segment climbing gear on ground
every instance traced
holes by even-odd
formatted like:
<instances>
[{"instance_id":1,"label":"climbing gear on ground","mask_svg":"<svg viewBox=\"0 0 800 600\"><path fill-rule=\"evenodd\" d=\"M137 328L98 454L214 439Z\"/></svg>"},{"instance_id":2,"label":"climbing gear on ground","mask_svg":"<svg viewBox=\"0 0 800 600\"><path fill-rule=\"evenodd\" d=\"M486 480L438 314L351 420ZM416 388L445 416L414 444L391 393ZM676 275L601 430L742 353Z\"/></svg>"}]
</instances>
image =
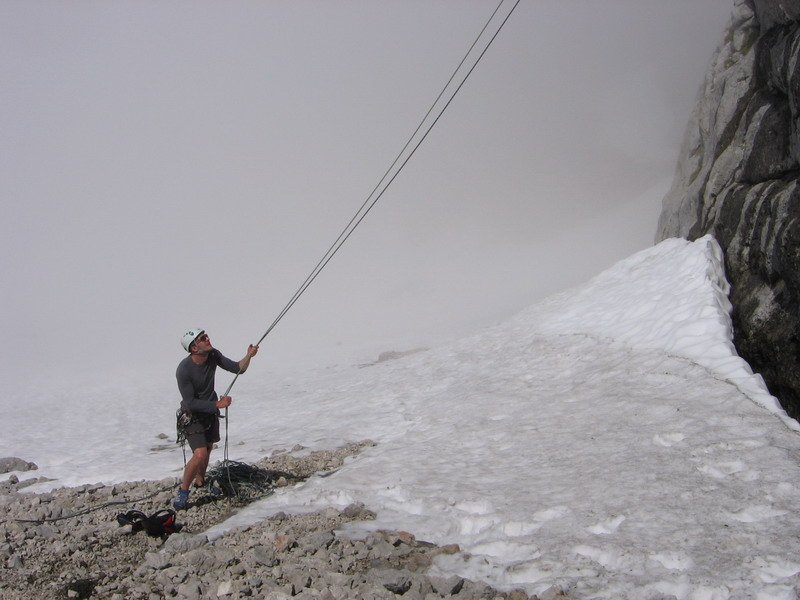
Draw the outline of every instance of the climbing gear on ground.
<instances>
[{"instance_id":1,"label":"climbing gear on ground","mask_svg":"<svg viewBox=\"0 0 800 600\"><path fill-rule=\"evenodd\" d=\"M272 494L279 483L276 483L282 479L287 483L299 482L302 477L286 472L266 469L240 462L228 460L218 463L207 472L206 477L207 484L220 491L225 497L234 498L240 502L249 503Z\"/></svg>"},{"instance_id":2,"label":"climbing gear on ground","mask_svg":"<svg viewBox=\"0 0 800 600\"><path fill-rule=\"evenodd\" d=\"M116 518L120 526L131 525L131 531L135 533L143 529L143 524L147 517L143 512L136 510L132 510L118 514Z\"/></svg>"},{"instance_id":3,"label":"climbing gear on ground","mask_svg":"<svg viewBox=\"0 0 800 600\"><path fill-rule=\"evenodd\" d=\"M149 516L138 510L132 510L125 513L118 514L116 518L119 524L122 526L130 525L132 534L142 530L152 537L165 537L182 529L183 525L176 522L176 512L170 509L163 509Z\"/></svg>"},{"instance_id":4,"label":"climbing gear on ground","mask_svg":"<svg viewBox=\"0 0 800 600\"><path fill-rule=\"evenodd\" d=\"M166 537L173 533L179 532L184 525L176 523L176 514L174 510L168 509L163 509L146 518L143 524L144 529L149 536L154 537Z\"/></svg>"},{"instance_id":5,"label":"climbing gear on ground","mask_svg":"<svg viewBox=\"0 0 800 600\"><path fill-rule=\"evenodd\" d=\"M193 328L186 332L182 337L181 343L184 349L188 352L190 352L189 348L199 336L206 332L200 328Z\"/></svg>"}]
</instances>

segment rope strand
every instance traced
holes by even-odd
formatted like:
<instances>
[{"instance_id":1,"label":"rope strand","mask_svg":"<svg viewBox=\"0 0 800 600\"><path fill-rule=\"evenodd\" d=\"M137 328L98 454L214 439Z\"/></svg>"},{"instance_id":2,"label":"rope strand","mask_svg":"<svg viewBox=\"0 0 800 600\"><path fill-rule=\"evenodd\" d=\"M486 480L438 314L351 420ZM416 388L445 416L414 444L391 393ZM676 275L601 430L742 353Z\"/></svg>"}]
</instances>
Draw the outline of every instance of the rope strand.
<instances>
[{"instance_id":1,"label":"rope strand","mask_svg":"<svg viewBox=\"0 0 800 600\"><path fill-rule=\"evenodd\" d=\"M473 42L439 94L401 150L358 210L330 247L258 341L257 346L263 341L292 307L330 261L380 199L430 133L468 79L517 7L521 0L517 0L459 84L418 141L377 196L373 197L397 164L439 102L496 15L505 0L501 0Z\"/></svg>"},{"instance_id":2,"label":"rope strand","mask_svg":"<svg viewBox=\"0 0 800 600\"><path fill-rule=\"evenodd\" d=\"M359 224L361 219L355 221L368 204L370 200L386 179L410 145L448 88L497 13L505 0L500 0L489 18L466 52L446 83L400 151L361 205L354 215L309 274L260 339L257 345L266 337L290 309L329 261L350 234Z\"/></svg>"},{"instance_id":3,"label":"rope strand","mask_svg":"<svg viewBox=\"0 0 800 600\"><path fill-rule=\"evenodd\" d=\"M374 188L339 235L257 342L257 347L267 337L319 275L381 198L409 161L416 151L425 140L466 82L522 0L516 1L444 105L402 162L401 159L452 83L506 0L500 0L491 15L414 131ZM226 407L225 412L225 427L224 462L228 464L228 411ZM227 396L241 373L236 374L223 395ZM393 175L387 180L388 174L400 163ZM228 476L230 482L230 472Z\"/></svg>"}]
</instances>

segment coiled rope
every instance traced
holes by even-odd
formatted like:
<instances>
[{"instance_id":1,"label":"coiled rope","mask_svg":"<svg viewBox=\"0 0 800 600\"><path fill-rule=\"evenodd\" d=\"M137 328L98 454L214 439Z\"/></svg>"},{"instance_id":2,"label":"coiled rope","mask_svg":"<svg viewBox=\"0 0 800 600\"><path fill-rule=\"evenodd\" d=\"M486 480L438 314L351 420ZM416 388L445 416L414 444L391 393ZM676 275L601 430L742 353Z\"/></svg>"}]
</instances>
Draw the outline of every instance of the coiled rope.
<instances>
[{"instance_id":1,"label":"coiled rope","mask_svg":"<svg viewBox=\"0 0 800 600\"><path fill-rule=\"evenodd\" d=\"M303 478L288 472L266 469L236 461L227 461L211 469L207 474L206 480L210 485L217 484L226 497L234 497L241 502L246 504L262 498L270 494L282 478L287 483L295 483Z\"/></svg>"}]
</instances>

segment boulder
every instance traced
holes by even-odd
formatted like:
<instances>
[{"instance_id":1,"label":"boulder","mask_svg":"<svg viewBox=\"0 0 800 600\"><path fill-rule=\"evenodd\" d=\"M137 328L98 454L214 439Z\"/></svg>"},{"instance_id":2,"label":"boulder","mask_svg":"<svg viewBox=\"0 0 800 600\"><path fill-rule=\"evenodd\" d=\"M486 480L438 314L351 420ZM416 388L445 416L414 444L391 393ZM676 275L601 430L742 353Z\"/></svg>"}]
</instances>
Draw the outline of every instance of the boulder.
<instances>
[{"instance_id":1,"label":"boulder","mask_svg":"<svg viewBox=\"0 0 800 600\"><path fill-rule=\"evenodd\" d=\"M6 457L4 458L0 458L0 474L2 474L14 471L29 471L38 469L38 467L35 463L26 461L17 457Z\"/></svg>"}]
</instances>

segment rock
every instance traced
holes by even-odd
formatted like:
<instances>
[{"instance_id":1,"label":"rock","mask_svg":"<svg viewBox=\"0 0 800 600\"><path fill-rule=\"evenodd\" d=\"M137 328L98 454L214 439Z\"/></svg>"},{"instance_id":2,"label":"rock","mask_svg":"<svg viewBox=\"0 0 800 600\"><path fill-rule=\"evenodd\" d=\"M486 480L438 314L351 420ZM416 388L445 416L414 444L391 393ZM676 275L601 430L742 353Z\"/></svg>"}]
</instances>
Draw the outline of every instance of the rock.
<instances>
[{"instance_id":1,"label":"rock","mask_svg":"<svg viewBox=\"0 0 800 600\"><path fill-rule=\"evenodd\" d=\"M220 561L216 553L205 547L203 548L199 548L186 553L185 557L185 563L191 565L199 571L202 572L207 572L215 569L225 564L221 561Z\"/></svg>"},{"instance_id":2,"label":"rock","mask_svg":"<svg viewBox=\"0 0 800 600\"><path fill-rule=\"evenodd\" d=\"M719 243L725 255L725 271L731 285L732 319L735 346L740 356L762 375L771 393L776 396L791 417L800 418L800 371L795 367L800 348L800 229L800 24L800 4L781 0L735 0L731 25L714 57L684 139L675 180L663 203L656 240L679 236L694 240L711 233Z\"/></svg>"},{"instance_id":3,"label":"rock","mask_svg":"<svg viewBox=\"0 0 800 600\"><path fill-rule=\"evenodd\" d=\"M450 555L459 553L462 550L458 544L447 544L439 548L439 552L442 554Z\"/></svg>"},{"instance_id":4,"label":"rock","mask_svg":"<svg viewBox=\"0 0 800 600\"><path fill-rule=\"evenodd\" d=\"M292 587L292 595L297 595L304 589L310 586L312 582L311 578L307 573L300 571L296 571L285 577L288 580Z\"/></svg>"},{"instance_id":5,"label":"rock","mask_svg":"<svg viewBox=\"0 0 800 600\"><path fill-rule=\"evenodd\" d=\"M56 538L57 534L55 528L49 525L43 524L36 527L36 532L41 538L49 540Z\"/></svg>"},{"instance_id":6,"label":"rock","mask_svg":"<svg viewBox=\"0 0 800 600\"><path fill-rule=\"evenodd\" d=\"M344 508L342 512L343 516L349 519L356 519L361 518L363 514L367 513L374 518L374 514L366 510L363 504L357 503L353 503Z\"/></svg>"},{"instance_id":7,"label":"rock","mask_svg":"<svg viewBox=\"0 0 800 600\"><path fill-rule=\"evenodd\" d=\"M369 547L369 557L374 560L377 559L386 559L392 556L394 550L394 546L385 540L378 540Z\"/></svg>"},{"instance_id":8,"label":"rock","mask_svg":"<svg viewBox=\"0 0 800 600\"><path fill-rule=\"evenodd\" d=\"M195 580L180 584L177 588L178 595L189 600L199 600L202 596L202 589L199 583Z\"/></svg>"},{"instance_id":9,"label":"rock","mask_svg":"<svg viewBox=\"0 0 800 600\"><path fill-rule=\"evenodd\" d=\"M234 586L233 581L228 580L220 583L217 589L216 593L217 597L222 597L227 596L232 594Z\"/></svg>"},{"instance_id":10,"label":"rock","mask_svg":"<svg viewBox=\"0 0 800 600\"><path fill-rule=\"evenodd\" d=\"M24 564L21 555L15 554L8 559L6 564L9 569L15 569L19 570L23 568Z\"/></svg>"},{"instance_id":11,"label":"rock","mask_svg":"<svg viewBox=\"0 0 800 600\"><path fill-rule=\"evenodd\" d=\"M411 545L415 543L415 537L411 533L403 531L399 531L396 535L396 541L392 544L396 546L401 543L404 544Z\"/></svg>"},{"instance_id":12,"label":"rock","mask_svg":"<svg viewBox=\"0 0 800 600\"><path fill-rule=\"evenodd\" d=\"M297 544L300 549L307 553L312 553L319 549L327 549L335 538L333 532L329 531L325 531L321 532L313 532L299 539Z\"/></svg>"},{"instance_id":13,"label":"rock","mask_svg":"<svg viewBox=\"0 0 800 600\"><path fill-rule=\"evenodd\" d=\"M562 589L562 588L556 585L553 585L545 590L545 591L538 595L539 600L566 600L567 598Z\"/></svg>"},{"instance_id":14,"label":"rock","mask_svg":"<svg viewBox=\"0 0 800 600\"><path fill-rule=\"evenodd\" d=\"M191 550L199 548L207 544L207 538L203 535L194 535L186 533L176 533L169 536L164 545L164 551L168 553L185 553Z\"/></svg>"},{"instance_id":15,"label":"rock","mask_svg":"<svg viewBox=\"0 0 800 600\"><path fill-rule=\"evenodd\" d=\"M251 556L255 564L270 567L275 566L278 562L275 553L275 549L266 546L260 545L253 548Z\"/></svg>"},{"instance_id":16,"label":"rock","mask_svg":"<svg viewBox=\"0 0 800 600\"><path fill-rule=\"evenodd\" d=\"M767 30L775 26L789 23L800 19L800 4L794 2L790 2L778 0L753 0L753 5L759 21L763 29Z\"/></svg>"},{"instance_id":17,"label":"rock","mask_svg":"<svg viewBox=\"0 0 800 600\"><path fill-rule=\"evenodd\" d=\"M275 541L275 548L277 552L284 552L293 547L297 544L292 537L288 535L283 534L276 536Z\"/></svg>"},{"instance_id":18,"label":"rock","mask_svg":"<svg viewBox=\"0 0 800 600\"><path fill-rule=\"evenodd\" d=\"M459 592L457 596L458 598L478 600L479 599L494 599L497 594L490 586L482 582L475 582L468 580L464 580L464 584Z\"/></svg>"},{"instance_id":19,"label":"rock","mask_svg":"<svg viewBox=\"0 0 800 600\"><path fill-rule=\"evenodd\" d=\"M169 557L167 554L159 552L150 552L145 555L145 563L151 568L155 570L159 570L167 568L170 564Z\"/></svg>"},{"instance_id":20,"label":"rock","mask_svg":"<svg viewBox=\"0 0 800 600\"><path fill-rule=\"evenodd\" d=\"M412 586L412 581L411 573L406 570L384 569L374 569L369 573L368 582L379 585L395 594L402 595L406 593Z\"/></svg>"},{"instance_id":21,"label":"rock","mask_svg":"<svg viewBox=\"0 0 800 600\"><path fill-rule=\"evenodd\" d=\"M38 469L38 467L35 463L26 461L16 457L6 457L4 458L0 458L0 474L7 473L13 471L29 471Z\"/></svg>"},{"instance_id":22,"label":"rock","mask_svg":"<svg viewBox=\"0 0 800 600\"><path fill-rule=\"evenodd\" d=\"M8 520L0 523L0 558L3 564L0 596L12 598L66 598L70 589L80 598L148 599L163 598L285 598L337 600L394 598L402 591L404 600L423 600L434 592L433 582L423 575L440 549L405 532L381 531L369 534L366 541L347 538L341 527L350 521L368 519L372 513L361 504L339 511L331 507L314 513L295 515L280 514L246 527L234 528L211 543L201 532L229 515L233 507L227 501L200 503L177 515L185 530L162 540L118 525L116 517L122 510L137 509L149 515L170 504L176 482L170 479L157 482L124 482L109 486L96 485L57 489L47 494L0 493L0 509ZM308 477L315 468L335 466L367 445L362 443L319 453L304 451L302 456L285 454L269 459L268 468L287 473L294 481L302 479L288 468L291 463ZM10 519L68 515L92 506L101 507L90 514L76 516L57 523L19 523ZM437 590L456 591L464 580L457 578L447 584L437 583ZM113 499L115 505L102 506Z\"/></svg>"},{"instance_id":23,"label":"rock","mask_svg":"<svg viewBox=\"0 0 800 600\"><path fill-rule=\"evenodd\" d=\"M448 596L457 594L461 589L464 583L464 579L458 576L454 575L449 577L441 577L431 576L429 579L432 586L435 592L442 596Z\"/></svg>"},{"instance_id":24,"label":"rock","mask_svg":"<svg viewBox=\"0 0 800 600\"><path fill-rule=\"evenodd\" d=\"M335 587L344 588L349 587L352 582L352 577L344 573L336 572L327 572L322 579L322 580L325 585L330 588Z\"/></svg>"}]
</instances>

